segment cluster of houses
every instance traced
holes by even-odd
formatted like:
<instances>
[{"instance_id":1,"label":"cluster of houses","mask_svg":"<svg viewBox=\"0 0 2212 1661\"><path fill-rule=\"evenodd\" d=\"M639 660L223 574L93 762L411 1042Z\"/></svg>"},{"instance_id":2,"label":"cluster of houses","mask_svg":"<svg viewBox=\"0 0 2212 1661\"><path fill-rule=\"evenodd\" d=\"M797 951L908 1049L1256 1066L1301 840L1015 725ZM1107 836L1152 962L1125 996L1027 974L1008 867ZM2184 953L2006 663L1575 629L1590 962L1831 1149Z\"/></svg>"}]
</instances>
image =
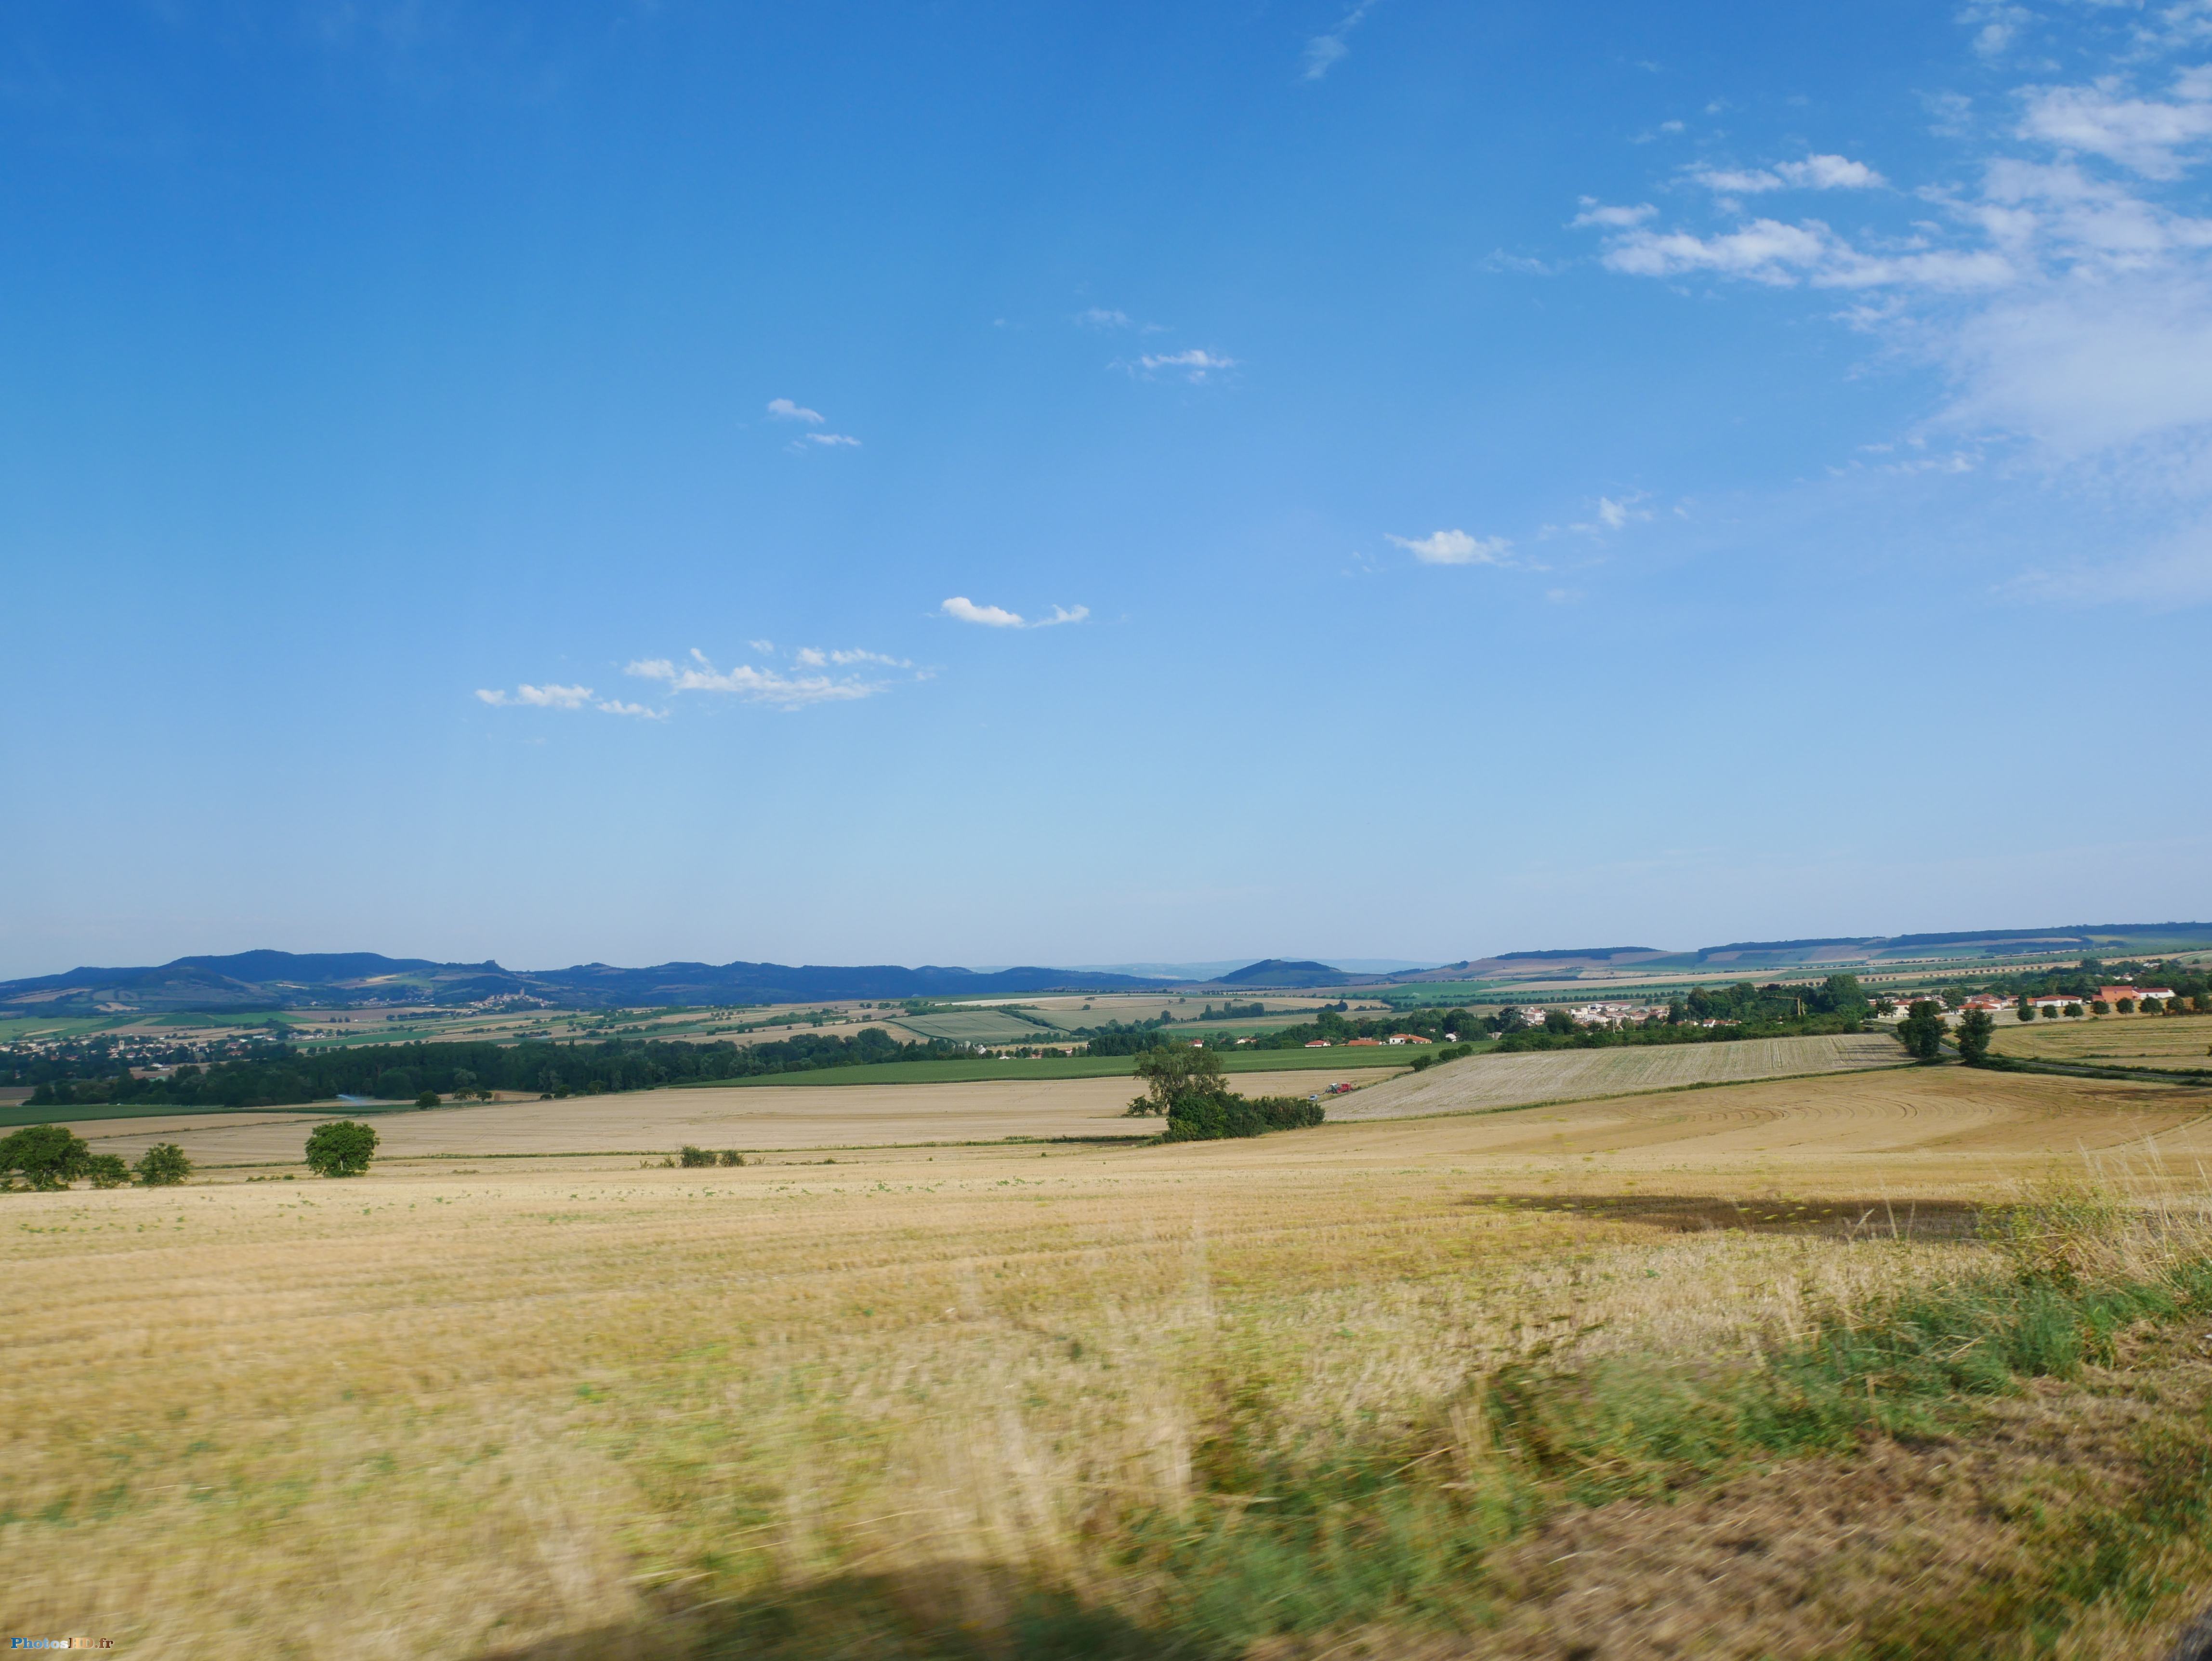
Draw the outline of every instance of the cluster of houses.
<instances>
[{"instance_id":1,"label":"cluster of houses","mask_svg":"<svg viewBox=\"0 0 2212 1661\"><path fill-rule=\"evenodd\" d=\"M2170 988L2125 986L2100 986L2091 998L2054 993L2028 998L2027 1004L2039 1012L2059 1013L2069 1007L2081 1008L2100 1001L2113 1010L2140 1010L2148 1001L2162 1006L2176 995ZM2018 1000L1986 992L1966 998L1961 1012L1978 1011L1993 1015L2018 1007Z\"/></svg>"}]
</instances>

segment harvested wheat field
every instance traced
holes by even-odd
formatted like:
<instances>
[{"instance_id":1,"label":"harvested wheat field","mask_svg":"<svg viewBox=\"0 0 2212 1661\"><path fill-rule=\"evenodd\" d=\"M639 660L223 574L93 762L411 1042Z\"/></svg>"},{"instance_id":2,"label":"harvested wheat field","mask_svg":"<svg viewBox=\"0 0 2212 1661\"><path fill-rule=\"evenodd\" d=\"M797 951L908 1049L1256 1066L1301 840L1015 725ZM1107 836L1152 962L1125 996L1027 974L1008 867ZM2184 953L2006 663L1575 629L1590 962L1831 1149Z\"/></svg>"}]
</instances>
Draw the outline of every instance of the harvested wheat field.
<instances>
[{"instance_id":1,"label":"harvested wheat field","mask_svg":"<svg viewBox=\"0 0 2212 1661\"><path fill-rule=\"evenodd\" d=\"M1010 1138L1142 1139L1158 1129L1124 1113L1139 1086L1126 1076L1089 1079L894 1086L699 1087L375 1114L384 1158L485 1157L556 1153L664 1154L687 1142L720 1150L793 1149L997 1141ZM88 1120L72 1127L96 1149L134 1157L153 1141L175 1141L201 1165L252 1165L295 1161L310 1127L349 1110L338 1107L249 1113L204 1113L125 1120ZM1253 1094L1307 1094L1316 1085L1309 1074L1245 1074L1237 1078L1237 1088Z\"/></svg>"},{"instance_id":2,"label":"harvested wheat field","mask_svg":"<svg viewBox=\"0 0 2212 1661\"><path fill-rule=\"evenodd\" d=\"M2075 1062L2110 1062L2126 1066L2180 1069L2212 1068L2212 1016L2116 1015L2051 1022L2018 1023L2008 1019L1999 1021L1992 1047L2001 1054L2035 1059Z\"/></svg>"},{"instance_id":3,"label":"harvested wheat field","mask_svg":"<svg viewBox=\"0 0 2212 1661\"><path fill-rule=\"evenodd\" d=\"M2212 1215L2202 1197L2207 1092L1938 1068L1732 1086L1510 1112L1359 1123L1202 1145L891 1147L703 1171L639 1169L632 1157L386 1165L350 1182L222 1175L179 1188L0 1198L1 1305L15 1364L0 1375L0 1599L14 1631L104 1635L125 1653L550 1660L556 1657L1474 1657L2154 1656L2212 1588L2207 1525Z\"/></svg>"},{"instance_id":4,"label":"harvested wheat field","mask_svg":"<svg viewBox=\"0 0 2212 1661\"><path fill-rule=\"evenodd\" d=\"M1903 1065L1906 1059L1895 1039L1885 1032L1746 1041L1482 1055L1450 1062L1369 1089L1331 1116L1368 1118L1456 1113L1647 1091Z\"/></svg>"}]
</instances>

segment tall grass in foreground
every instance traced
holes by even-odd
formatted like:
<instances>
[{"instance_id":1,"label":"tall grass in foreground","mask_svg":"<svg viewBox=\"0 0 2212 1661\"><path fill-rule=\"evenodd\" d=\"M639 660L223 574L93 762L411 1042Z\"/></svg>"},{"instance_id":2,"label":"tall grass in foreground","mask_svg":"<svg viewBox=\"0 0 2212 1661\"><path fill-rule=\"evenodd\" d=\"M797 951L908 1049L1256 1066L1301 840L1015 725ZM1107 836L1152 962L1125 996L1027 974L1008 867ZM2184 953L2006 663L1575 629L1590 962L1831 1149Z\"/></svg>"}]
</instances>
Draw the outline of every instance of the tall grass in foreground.
<instances>
[{"instance_id":1,"label":"tall grass in foreground","mask_svg":"<svg viewBox=\"0 0 2212 1661\"><path fill-rule=\"evenodd\" d=\"M812 1168L422 1180L14 1198L0 1302L36 1363L0 1376L0 1606L38 1630L101 1633L163 1656L223 1655L242 1643L296 1657L896 1657L1550 1655L1574 1647L1541 1623L1588 1527L1618 1584L1630 1548L1662 1558L1724 1492L1745 1495L1771 1544L1871 1470L1881 1478L1756 1633L1731 1606L1690 1653L1745 1657L2093 1652L2212 1565L2202 1506L2212 1368L2151 1353L2212 1299L2203 1210L2057 1184L1916 1237L1911 1210L1698 1197L1484 1201L1451 1172L1301 1166L1265 1142L1113 1158L983 1153ZM1648 1600L1736 1579L1733 1557L1692 1562ZM1910 1490L1912 1470L1980 1461L1972 1482ZM1906 1492L1919 1494L1921 1556L1897 1540Z\"/></svg>"},{"instance_id":2,"label":"tall grass in foreground","mask_svg":"<svg viewBox=\"0 0 2212 1661\"><path fill-rule=\"evenodd\" d=\"M763 1542L750 1567L720 1558L716 1574L750 1584L701 1617L695 1640L703 1652L750 1655L1231 1656L1319 1652L1349 1634L1395 1633L1376 1653L1428 1634L1482 1634L1510 1614L1492 1557L1565 1508L1675 1500L1720 1479L1803 1465L1807 1482L1876 1439L1972 1437L1978 1403L2115 1363L2124 1341L2181 1317L2212 1313L2212 1231L2200 1206L2129 1203L2111 1189L2057 1182L1984 1215L1986 1262L1943 1279L1914 1279L1905 1264L1849 1287L1833 1281L1727 1354L1606 1342L1602 1322L1565 1319L1471 1365L1450 1387L1398 1411L1329 1415L1279 1344L1220 1333L1182 1385L1155 1398L1150 1443L1113 1466L1108 1435L1078 1475L1030 1440L1016 1413L974 1427L907 1491L916 1503L887 1518L805 1516L793 1493L759 1512ZM2152 1480L2093 1514L2019 1519L2047 1568L1962 1605L1902 1602L1868 1613L1858 1653L1907 1655L2034 1651L2056 1640L2087 1609L2131 1620L2177 1589L2157 1565L2177 1543L2211 1548L2203 1479L2212 1467L2202 1415L2181 1432L2165 1425L2136 1449Z\"/></svg>"}]
</instances>

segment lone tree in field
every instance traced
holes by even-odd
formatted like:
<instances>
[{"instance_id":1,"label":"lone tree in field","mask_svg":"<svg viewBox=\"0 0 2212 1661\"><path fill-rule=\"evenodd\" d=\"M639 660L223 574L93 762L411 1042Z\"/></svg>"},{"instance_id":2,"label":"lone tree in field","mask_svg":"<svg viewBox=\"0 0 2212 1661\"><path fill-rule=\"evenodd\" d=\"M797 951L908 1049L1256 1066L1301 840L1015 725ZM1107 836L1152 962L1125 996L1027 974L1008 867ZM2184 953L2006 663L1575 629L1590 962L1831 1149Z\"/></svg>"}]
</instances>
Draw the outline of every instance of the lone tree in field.
<instances>
[{"instance_id":1,"label":"lone tree in field","mask_svg":"<svg viewBox=\"0 0 2212 1661\"><path fill-rule=\"evenodd\" d=\"M1171 1114L1178 1102L1195 1098L1217 1098L1230 1094L1224 1070L1217 1056L1201 1049L1173 1047L1148 1050L1139 1054L1134 1068L1135 1075L1145 1082L1146 1093L1133 1100L1127 1112L1133 1116Z\"/></svg>"},{"instance_id":2,"label":"lone tree in field","mask_svg":"<svg viewBox=\"0 0 2212 1661\"><path fill-rule=\"evenodd\" d=\"M1898 1025L1898 1037L1915 1060L1929 1064L1941 1059L1942 1043L1946 1030L1941 1015L1942 1005L1929 1000L1916 1000L1910 1007L1906 1018Z\"/></svg>"},{"instance_id":3,"label":"lone tree in field","mask_svg":"<svg viewBox=\"0 0 2212 1661\"><path fill-rule=\"evenodd\" d=\"M1962 1018L1955 1035L1955 1042L1962 1060L1967 1066L1984 1066L1987 1063L1996 1025L1986 1010L1971 1010Z\"/></svg>"},{"instance_id":4,"label":"lone tree in field","mask_svg":"<svg viewBox=\"0 0 2212 1661\"><path fill-rule=\"evenodd\" d=\"M379 1141L374 1128L358 1122L337 1121L319 1125L309 1136L306 1148L306 1163L316 1175L332 1177L352 1177L366 1172Z\"/></svg>"},{"instance_id":5,"label":"lone tree in field","mask_svg":"<svg viewBox=\"0 0 2212 1661\"><path fill-rule=\"evenodd\" d=\"M50 1124L27 1127L0 1141L0 1177L18 1173L33 1189L51 1190L64 1189L88 1171L89 1150L87 1144L65 1127Z\"/></svg>"},{"instance_id":6,"label":"lone tree in field","mask_svg":"<svg viewBox=\"0 0 2212 1661\"><path fill-rule=\"evenodd\" d=\"M134 1168L138 1182L147 1187L177 1185L185 1182L192 1169L191 1162L178 1144L162 1142L153 1144L146 1149Z\"/></svg>"}]
</instances>

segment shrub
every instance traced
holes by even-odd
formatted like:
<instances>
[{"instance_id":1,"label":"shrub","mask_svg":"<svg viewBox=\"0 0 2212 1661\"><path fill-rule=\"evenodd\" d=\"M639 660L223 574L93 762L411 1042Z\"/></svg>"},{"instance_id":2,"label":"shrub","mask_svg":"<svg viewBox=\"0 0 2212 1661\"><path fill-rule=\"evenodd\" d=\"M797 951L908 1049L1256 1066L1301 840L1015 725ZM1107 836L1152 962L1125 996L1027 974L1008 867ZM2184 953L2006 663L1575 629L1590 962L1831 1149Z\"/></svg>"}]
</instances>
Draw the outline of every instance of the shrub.
<instances>
[{"instance_id":1,"label":"shrub","mask_svg":"<svg viewBox=\"0 0 2212 1661\"><path fill-rule=\"evenodd\" d=\"M744 1155L740 1152L734 1150L723 1150L720 1154L719 1162L722 1166L743 1167L746 1162Z\"/></svg>"},{"instance_id":2,"label":"shrub","mask_svg":"<svg viewBox=\"0 0 2212 1661\"><path fill-rule=\"evenodd\" d=\"M107 1189L123 1186L129 1179L129 1168L118 1154L103 1153L92 1155L86 1160L85 1171L95 1189Z\"/></svg>"},{"instance_id":3,"label":"shrub","mask_svg":"<svg viewBox=\"0 0 2212 1661\"><path fill-rule=\"evenodd\" d=\"M425 1091L416 1097L414 1105L418 1109L431 1109L440 1105L441 1098L434 1092Z\"/></svg>"},{"instance_id":4,"label":"shrub","mask_svg":"<svg viewBox=\"0 0 2212 1661\"><path fill-rule=\"evenodd\" d=\"M185 1182L192 1167L191 1161L177 1144L163 1142L151 1145L141 1157L134 1169L140 1184L149 1187L176 1185Z\"/></svg>"},{"instance_id":5,"label":"shrub","mask_svg":"<svg viewBox=\"0 0 2212 1661\"><path fill-rule=\"evenodd\" d=\"M86 1174L90 1153L87 1144L62 1125L27 1126L0 1141L0 1176L20 1174L28 1187L40 1191L64 1189L78 1177Z\"/></svg>"},{"instance_id":6,"label":"shrub","mask_svg":"<svg viewBox=\"0 0 2212 1661\"><path fill-rule=\"evenodd\" d=\"M376 1131L369 1125L350 1121L335 1121L319 1126L309 1136L306 1149L306 1162L313 1172L328 1178L362 1175L368 1169L379 1141Z\"/></svg>"},{"instance_id":7,"label":"shrub","mask_svg":"<svg viewBox=\"0 0 2212 1661\"><path fill-rule=\"evenodd\" d=\"M679 1163L683 1168L696 1168L715 1165L718 1158L713 1152L691 1145L684 1145L679 1151Z\"/></svg>"},{"instance_id":8,"label":"shrub","mask_svg":"<svg viewBox=\"0 0 2212 1661\"><path fill-rule=\"evenodd\" d=\"M1319 1103L1290 1097L1248 1098L1232 1093L1194 1093L1176 1102L1169 1110L1165 1141L1209 1140L1257 1136L1269 1131L1312 1127L1324 1122L1324 1110Z\"/></svg>"}]
</instances>

